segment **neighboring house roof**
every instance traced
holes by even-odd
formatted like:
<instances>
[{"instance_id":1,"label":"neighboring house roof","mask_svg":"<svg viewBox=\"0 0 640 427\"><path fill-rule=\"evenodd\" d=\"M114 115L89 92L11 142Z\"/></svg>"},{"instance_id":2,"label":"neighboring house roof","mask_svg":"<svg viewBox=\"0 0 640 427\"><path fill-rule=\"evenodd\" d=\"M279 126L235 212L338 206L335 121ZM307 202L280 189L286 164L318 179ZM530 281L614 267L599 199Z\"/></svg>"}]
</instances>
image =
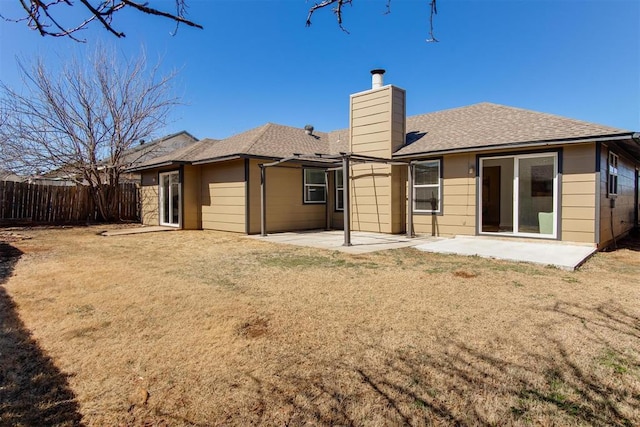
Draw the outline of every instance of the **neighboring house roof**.
<instances>
[{"instance_id":1,"label":"neighboring house roof","mask_svg":"<svg viewBox=\"0 0 640 427\"><path fill-rule=\"evenodd\" d=\"M406 121L407 131L405 145L394 153L393 157L406 157L468 149L494 148L513 145L543 143L562 143L587 139L621 136L630 137L631 131L601 125L539 112L490 103L480 103L474 105L407 117ZM232 157L249 156L272 158L287 158L295 153L308 154L336 154L349 151L349 129L343 129L326 133L317 131L309 136L304 129L270 123L221 140L205 139L191 145L141 163L130 170L141 170L176 163L207 163Z\"/></svg>"},{"instance_id":2,"label":"neighboring house roof","mask_svg":"<svg viewBox=\"0 0 640 427\"><path fill-rule=\"evenodd\" d=\"M148 161L154 158L166 155L175 151L175 150L190 146L198 141L198 139L185 130L146 142L126 150L121 157L122 164L128 164L134 166Z\"/></svg>"},{"instance_id":3,"label":"neighboring house roof","mask_svg":"<svg viewBox=\"0 0 640 427\"><path fill-rule=\"evenodd\" d=\"M27 178L18 175L12 172L2 169L0 169L0 181L7 181L20 182L25 180Z\"/></svg>"}]
</instances>

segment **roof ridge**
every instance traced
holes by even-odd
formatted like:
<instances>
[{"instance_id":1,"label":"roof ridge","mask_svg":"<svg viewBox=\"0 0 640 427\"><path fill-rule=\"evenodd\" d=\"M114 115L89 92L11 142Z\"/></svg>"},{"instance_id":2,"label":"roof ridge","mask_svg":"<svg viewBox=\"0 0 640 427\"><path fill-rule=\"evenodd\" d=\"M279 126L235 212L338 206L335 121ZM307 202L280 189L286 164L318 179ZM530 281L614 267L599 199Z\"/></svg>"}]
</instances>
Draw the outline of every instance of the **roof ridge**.
<instances>
[{"instance_id":1,"label":"roof ridge","mask_svg":"<svg viewBox=\"0 0 640 427\"><path fill-rule=\"evenodd\" d=\"M273 124L274 123L268 122L262 126L263 128L242 151L243 152L250 152L250 151L253 147L260 139Z\"/></svg>"}]
</instances>

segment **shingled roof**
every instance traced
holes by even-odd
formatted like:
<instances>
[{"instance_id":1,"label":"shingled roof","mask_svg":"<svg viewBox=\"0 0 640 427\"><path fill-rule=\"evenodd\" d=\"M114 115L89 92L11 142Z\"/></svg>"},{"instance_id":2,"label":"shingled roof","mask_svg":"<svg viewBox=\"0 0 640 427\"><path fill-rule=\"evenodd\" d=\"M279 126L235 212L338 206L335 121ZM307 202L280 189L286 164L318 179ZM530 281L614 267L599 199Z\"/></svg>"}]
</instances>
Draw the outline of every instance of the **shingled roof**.
<instances>
[{"instance_id":1,"label":"shingled roof","mask_svg":"<svg viewBox=\"0 0 640 427\"><path fill-rule=\"evenodd\" d=\"M139 145L134 146L122 153L121 162L125 164L135 165L145 163L155 158L173 153L177 150L190 146L199 140L185 130L178 132L147 142L143 142Z\"/></svg>"},{"instance_id":2,"label":"shingled roof","mask_svg":"<svg viewBox=\"0 0 640 427\"><path fill-rule=\"evenodd\" d=\"M244 155L275 158L282 158L291 156L295 153L328 153L328 144L327 133L318 132L308 135L304 129L270 123L233 136L210 145L192 159L196 163L236 155Z\"/></svg>"},{"instance_id":3,"label":"shingled roof","mask_svg":"<svg viewBox=\"0 0 640 427\"><path fill-rule=\"evenodd\" d=\"M631 133L630 131L539 112L490 103L480 103L474 105L408 117L407 122L407 134L405 146L394 153L394 156L433 152L440 152L468 148L484 148L505 145L521 144L548 141L562 141L572 139L608 136Z\"/></svg>"},{"instance_id":4,"label":"shingled roof","mask_svg":"<svg viewBox=\"0 0 640 427\"><path fill-rule=\"evenodd\" d=\"M512 145L543 143L562 143L572 140L630 135L630 131L534 111L490 103L480 103L474 105L408 117L406 141L405 145L394 153L394 157L401 156L406 157L468 149L494 148ZM235 157L248 156L268 158L286 158L296 153L307 154L336 154L349 151L349 133L347 128L326 133L316 132L309 136L304 129L270 123L221 140L205 139L139 165L135 170L147 169L173 163L206 163Z\"/></svg>"},{"instance_id":5,"label":"shingled roof","mask_svg":"<svg viewBox=\"0 0 640 427\"><path fill-rule=\"evenodd\" d=\"M314 153L327 153L329 149L327 134L322 132L315 132L309 136L304 129L270 123L221 140L204 139L190 146L175 151L167 155L159 157L139 165L135 170L146 169L173 163L206 163L238 156L250 156L272 158L282 158L291 156L295 153L309 154Z\"/></svg>"}]
</instances>

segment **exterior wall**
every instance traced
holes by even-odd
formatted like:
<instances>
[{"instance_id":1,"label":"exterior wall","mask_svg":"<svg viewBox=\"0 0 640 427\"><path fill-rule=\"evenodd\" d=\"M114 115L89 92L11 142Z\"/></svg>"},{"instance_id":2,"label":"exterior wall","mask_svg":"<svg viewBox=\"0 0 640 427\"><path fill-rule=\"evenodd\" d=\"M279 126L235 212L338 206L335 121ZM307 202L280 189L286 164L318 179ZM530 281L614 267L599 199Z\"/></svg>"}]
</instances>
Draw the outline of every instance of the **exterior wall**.
<instances>
[{"instance_id":1,"label":"exterior wall","mask_svg":"<svg viewBox=\"0 0 640 427\"><path fill-rule=\"evenodd\" d=\"M405 228L404 189L406 185L406 173L403 180L402 167L374 163L354 164L351 169L351 225L353 230L393 233L403 232ZM406 130L405 117L405 91L393 86L385 86L381 88L351 95L350 122L350 151L355 154L390 159L393 152L404 144Z\"/></svg>"},{"instance_id":2,"label":"exterior wall","mask_svg":"<svg viewBox=\"0 0 640 427\"><path fill-rule=\"evenodd\" d=\"M596 243L596 216L597 186L595 170L595 143L571 145L563 147L561 158L563 165L559 188L560 205L559 218L559 237L564 241ZM475 164L476 153L444 156L442 160L443 175L442 192L442 213L437 215L414 213L414 229L417 234L425 234L438 236L475 235L477 231L476 220L477 188L476 177L469 174L469 167ZM510 187L505 193L509 197L514 188ZM633 200L632 192L629 197Z\"/></svg>"},{"instance_id":3,"label":"exterior wall","mask_svg":"<svg viewBox=\"0 0 640 427\"><path fill-rule=\"evenodd\" d=\"M141 178L141 220L143 225L155 226L159 225L159 196L158 175L158 171L147 171L142 173Z\"/></svg>"},{"instance_id":4,"label":"exterior wall","mask_svg":"<svg viewBox=\"0 0 640 427\"><path fill-rule=\"evenodd\" d=\"M315 229L325 229L327 218L327 204L303 204L303 171L302 167L290 163L286 163L279 167L269 167L266 171L266 233ZM250 234L260 233L260 169L258 165L264 161L251 160L249 169L250 217ZM327 191L331 192L331 186Z\"/></svg>"},{"instance_id":5,"label":"exterior wall","mask_svg":"<svg viewBox=\"0 0 640 427\"><path fill-rule=\"evenodd\" d=\"M248 180L249 226L248 234L259 234L261 231L261 198L260 191L261 181L259 163L265 163L265 161L260 161L250 158L248 172L249 176Z\"/></svg>"},{"instance_id":6,"label":"exterior wall","mask_svg":"<svg viewBox=\"0 0 640 427\"><path fill-rule=\"evenodd\" d=\"M590 243L597 243L596 230L597 195L598 187L595 170L596 166L596 154L595 143L564 146L562 154L562 177L560 189L561 198L560 231L561 240L566 241Z\"/></svg>"},{"instance_id":7,"label":"exterior wall","mask_svg":"<svg viewBox=\"0 0 640 427\"><path fill-rule=\"evenodd\" d=\"M600 234L599 248L603 248L613 242L614 237L619 237L630 231L635 225L635 213L636 169L640 164L636 164L612 144L608 146L603 145L600 154L600 162L601 168L599 184L600 198L600 226L599 230ZM618 194L614 197L607 195L607 175L608 155L610 149L619 156L618 171ZM615 198L615 207L611 208L611 200Z\"/></svg>"},{"instance_id":8,"label":"exterior wall","mask_svg":"<svg viewBox=\"0 0 640 427\"><path fill-rule=\"evenodd\" d=\"M469 174L469 168L476 163L475 154L446 155L442 160L442 187L441 214L426 214L414 213L413 219L414 231L418 234L424 234L436 236L476 235L476 178L474 174Z\"/></svg>"},{"instance_id":9,"label":"exterior wall","mask_svg":"<svg viewBox=\"0 0 640 427\"><path fill-rule=\"evenodd\" d=\"M198 166L185 165L183 169L182 180L182 229L202 229L200 204L201 196L201 168Z\"/></svg>"},{"instance_id":10,"label":"exterior wall","mask_svg":"<svg viewBox=\"0 0 640 427\"><path fill-rule=\"evenodd\" d=\"M245 175L244 160L235 160L233 161L203 165L200 168L201 189L200 196L202 229L208 229L246 233L245 216Z\"/></svg>"}]
</instances>

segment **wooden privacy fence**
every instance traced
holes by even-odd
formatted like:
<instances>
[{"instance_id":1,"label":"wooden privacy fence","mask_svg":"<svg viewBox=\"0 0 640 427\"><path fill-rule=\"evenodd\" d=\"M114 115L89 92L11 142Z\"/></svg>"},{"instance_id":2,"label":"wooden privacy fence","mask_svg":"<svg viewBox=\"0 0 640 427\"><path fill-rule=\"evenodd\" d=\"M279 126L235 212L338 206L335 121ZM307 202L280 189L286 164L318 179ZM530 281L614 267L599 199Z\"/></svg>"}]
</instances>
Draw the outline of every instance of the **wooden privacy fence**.
<instances>
[{"instance_id":1,"label":"wooden privacy fence","mask_svg":"<svg viewBox=\"0 0 640 427\"><path fill-rule=\"evenodd\" d=\"M5 223L25 222L34 223L74 223L92 221L96 221L99 216L88 187L84 186L56 186L7 181L0 181L0 222ZM136 184L132 183L120 184L119 214L121 220L136 221L140 219L140 205L139 190Z\"/></svg>"}]
</instances>

